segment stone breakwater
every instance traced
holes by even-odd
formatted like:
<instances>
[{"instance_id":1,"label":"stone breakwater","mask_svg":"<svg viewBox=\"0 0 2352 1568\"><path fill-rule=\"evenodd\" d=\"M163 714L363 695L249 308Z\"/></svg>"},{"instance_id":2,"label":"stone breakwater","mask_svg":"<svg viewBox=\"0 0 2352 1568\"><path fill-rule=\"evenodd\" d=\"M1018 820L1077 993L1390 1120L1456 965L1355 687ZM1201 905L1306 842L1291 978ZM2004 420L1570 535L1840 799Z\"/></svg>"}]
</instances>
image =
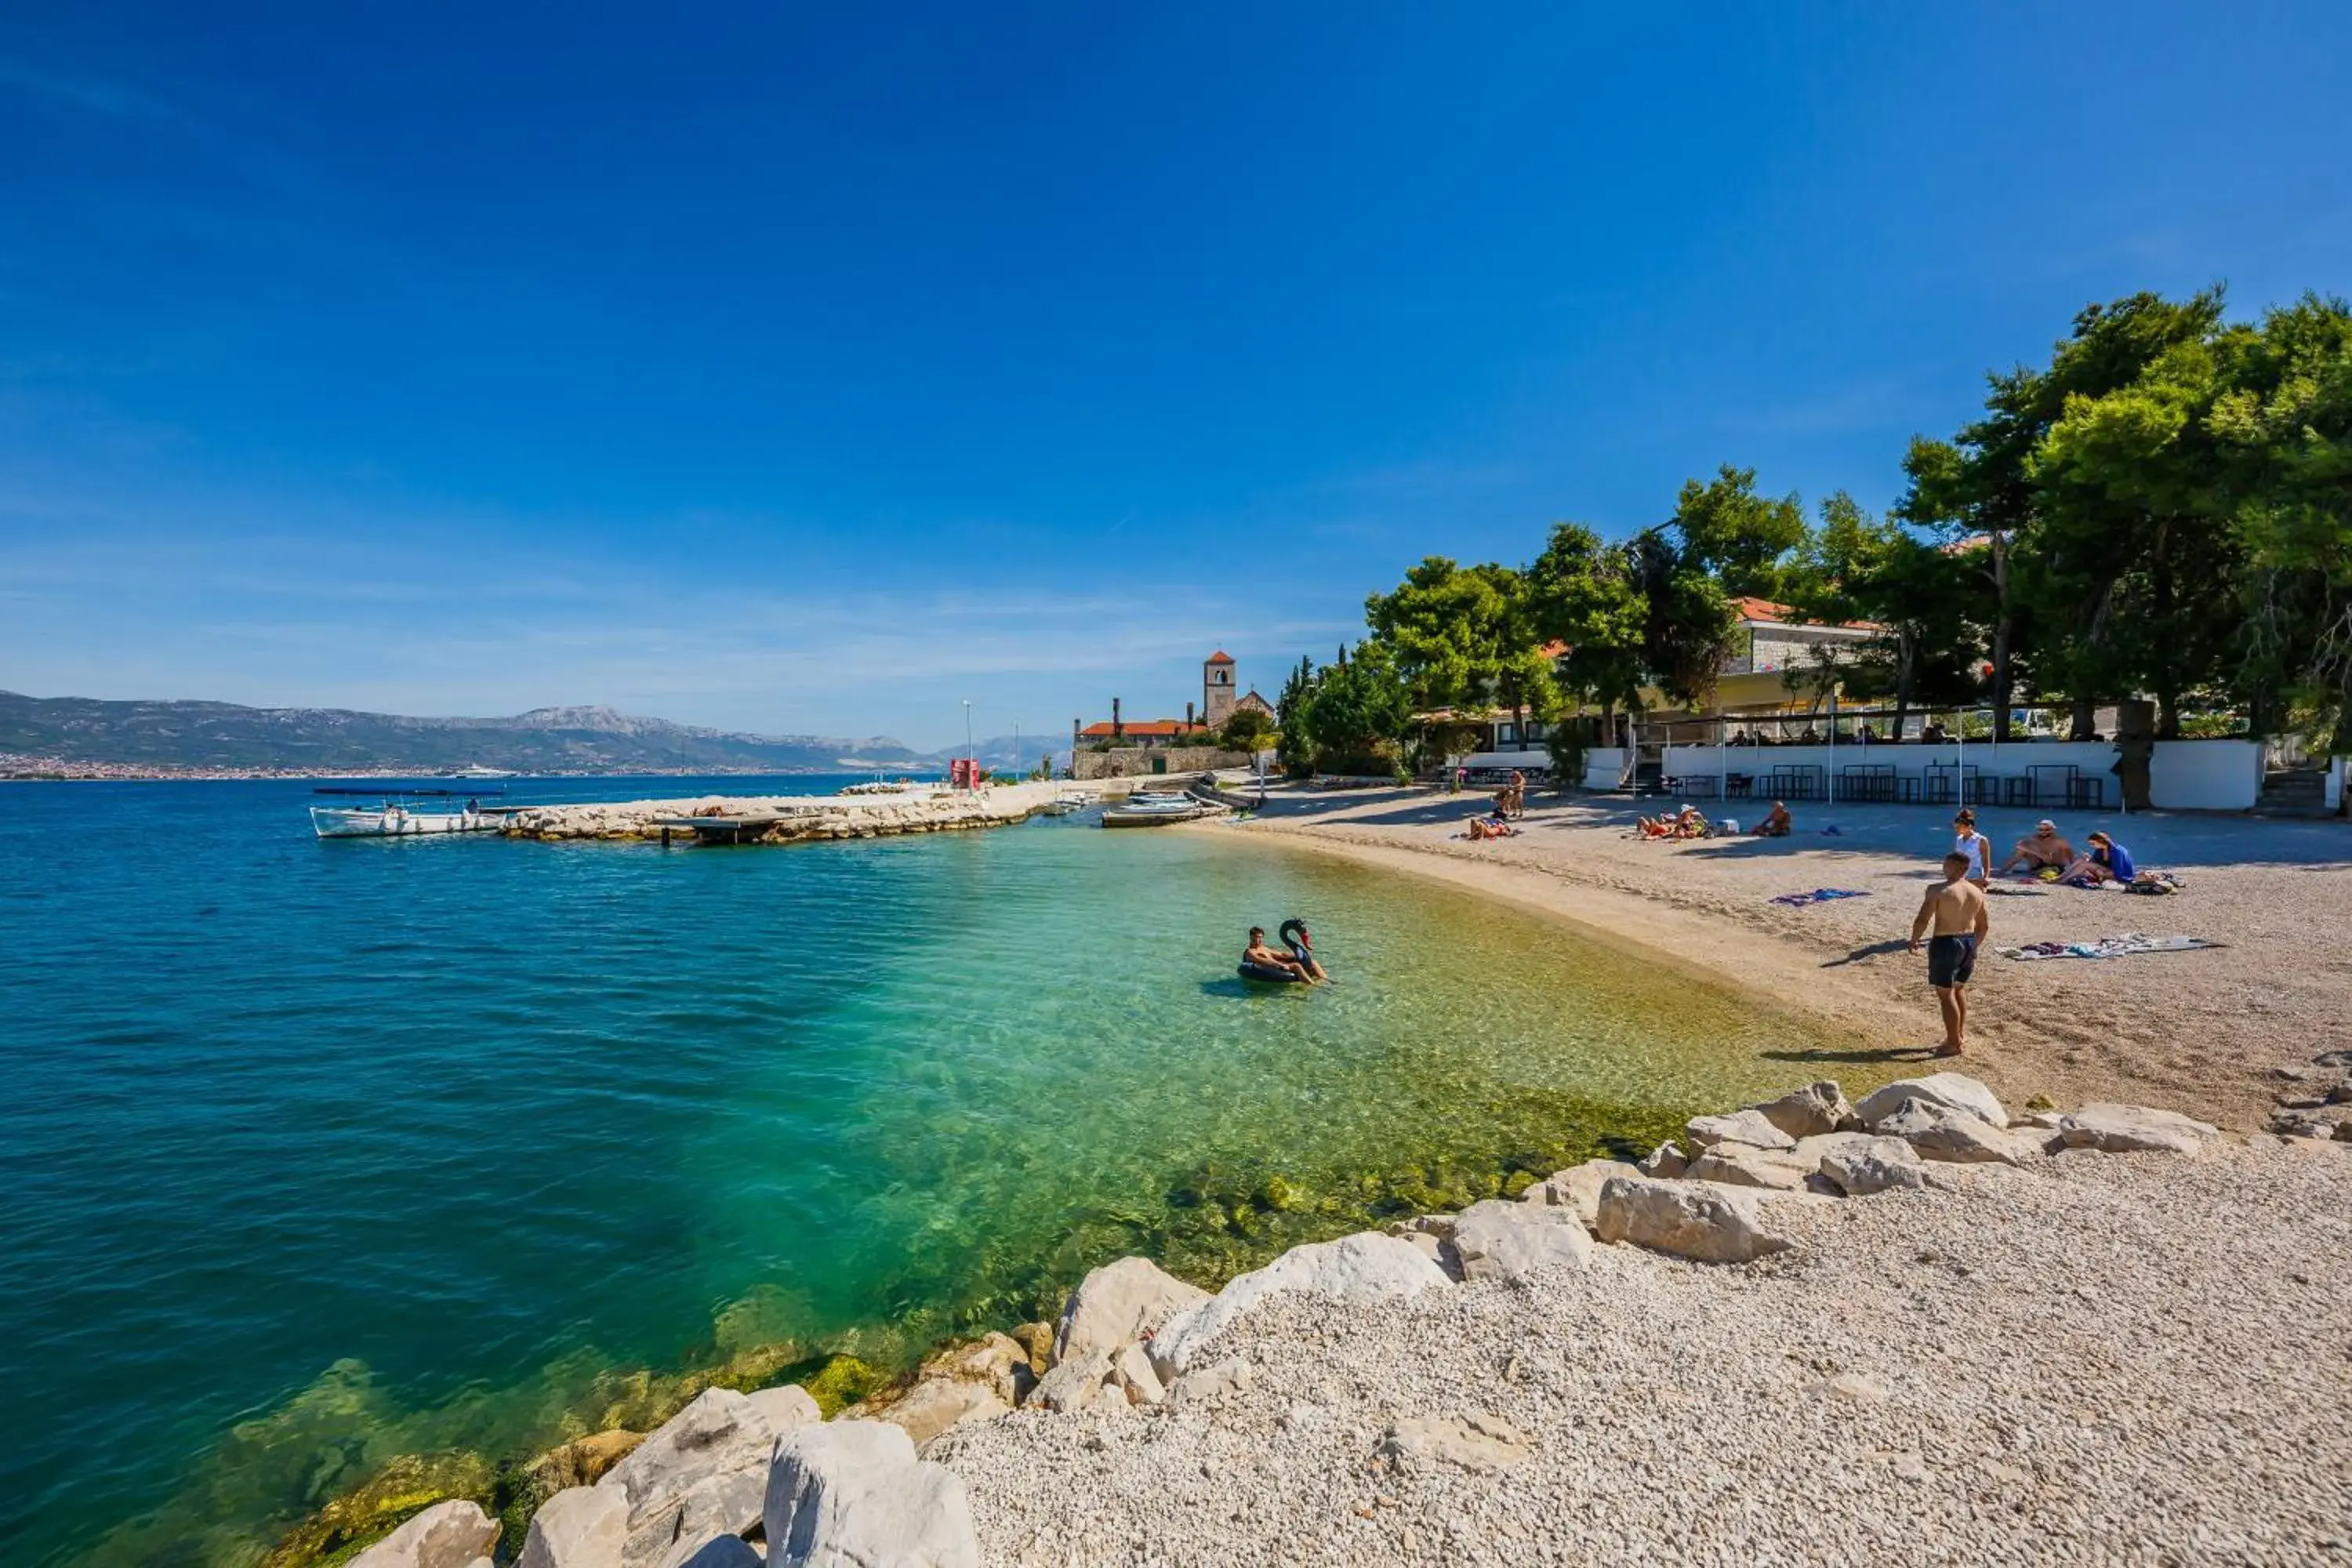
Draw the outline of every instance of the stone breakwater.
<instances>
[{"instance_id":1,"label":"stone breakwater","mask_svg":"<svg viewBox=\"0 0 2352 1568\"><path fill-rule=\"evenodd\" d=\"M508 837L548 840L641 840L660 838L664 824L691 820L743 822L740 843L782 844L861 838L1006 826L1028 819L1067 793L1092 789L1065 782L1026 783L972 791L939 791L917 795L865 795L831 796L705 797L528 807L512 812L501 831ZM673 827L673 836L691 836L691 830Z\"/></svg>"},{"instance_id":2,"label":"stone breakwater","mask_svg":"<svg viewBox=\"0 0 2352 1568\"><path fill-rule=\"evenodd\" d=\"M2352 1437L2343 1422L2352 1317L2352 1132L2236 1139L2178 1112L2111 1103L2013 1115L1977 1079L1946 1071L1891 1083L1852 1103L1832 1081L1688 1124L1640 1162L1589 1160L1524 1193L1294 1249L1209 1293L1133 1257L1092 1270L1052 1322L940 1350L909 1383L826 1420L803 1388L709 1389L652 1433L602 1432L541 1458L548 1489L516 1542L470 1498L437 1501L349 1561L363 1568L739 1568L742 1565L1253 1563L2341 1561L2352 1545Z\"/></svg>"}]
</instances>

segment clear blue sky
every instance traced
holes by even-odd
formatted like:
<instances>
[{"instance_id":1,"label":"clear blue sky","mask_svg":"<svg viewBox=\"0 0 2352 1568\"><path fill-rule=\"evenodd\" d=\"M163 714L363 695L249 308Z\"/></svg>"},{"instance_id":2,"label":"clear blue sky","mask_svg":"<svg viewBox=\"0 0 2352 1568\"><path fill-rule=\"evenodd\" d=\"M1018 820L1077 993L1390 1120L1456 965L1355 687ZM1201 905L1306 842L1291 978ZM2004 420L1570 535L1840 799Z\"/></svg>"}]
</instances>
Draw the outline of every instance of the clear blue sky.
<instances>
[{"instance_id":1,"label":"clear blue sky","mask_svg":"<svg viewBox=\"0 0 2352 1568\"><path fill-rule=\"evenodd\" d=\"M580 701L754 731L960 738L965 696L986 733L1178 710L1215 645L1259 686L1359 626L1361 599L1425 553L1523 561L1560 517L1622 533L1664 516L1679 481L1727 460L1757 466L1768 488L1890 500L1907 436L1955 428L1991 366L2041 355L2085 300L2225 281L2241 313L2313 289L2352 292L2352 6L1835 6L1657 12L1559 5L1120 5L14 7L0 26L0 689L479 713Z\"/></svg>"}]
</instances>

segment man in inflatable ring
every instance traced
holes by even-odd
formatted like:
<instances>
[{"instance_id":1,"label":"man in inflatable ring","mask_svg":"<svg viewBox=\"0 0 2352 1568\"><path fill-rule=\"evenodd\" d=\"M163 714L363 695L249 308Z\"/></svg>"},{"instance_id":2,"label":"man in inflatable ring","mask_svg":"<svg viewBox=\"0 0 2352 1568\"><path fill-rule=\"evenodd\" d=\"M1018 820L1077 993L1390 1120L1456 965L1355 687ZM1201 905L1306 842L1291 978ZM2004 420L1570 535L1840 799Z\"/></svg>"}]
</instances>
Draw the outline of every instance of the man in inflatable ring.
<instances>
[{"instance_id":1,"label":"man in inflatable ring","mask_svg":"<svg viewBox=\"0 0 2352 1568\"><path fill-rule=\"evenodd\" d=\"M1249 930L1247 945L1242 958L1243 963L1264 969L1293 974L1303 980L1310 980L1314 977L1306 967L1290 956L1276 951L1265 944L1264 928L1253 927Z\"/></svg>"}]
</instances>

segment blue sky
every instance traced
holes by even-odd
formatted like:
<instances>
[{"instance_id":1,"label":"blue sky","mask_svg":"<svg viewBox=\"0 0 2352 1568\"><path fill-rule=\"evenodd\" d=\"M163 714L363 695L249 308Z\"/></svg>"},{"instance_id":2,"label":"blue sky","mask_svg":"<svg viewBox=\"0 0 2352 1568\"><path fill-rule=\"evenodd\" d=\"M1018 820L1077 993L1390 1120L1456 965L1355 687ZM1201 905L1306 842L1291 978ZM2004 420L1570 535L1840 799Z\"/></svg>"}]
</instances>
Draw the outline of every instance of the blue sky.
<instances>
[{"instance_id":1,"label":"blue sky","mask_svg":"<svg viewBox=\"0 0 2352 1568\"><path fill-rule=\"evenodd\" d=\"M560 7L17 6L0 26L0 689L480 714L582 701L746 730L960 739L966 696L987 733L1178 710L1215 645L1257 685L1355 631L1363 598L1425 553L1522 561L1561 517L1621 534L1660 519L1682 479L1738 461L1773 489L1892 499L1905 440L1966 418L1989 367L2041 355L2086 300L2227 281L2235 310L2352 286L2352 7L1744 7L1651 19L1559 5Z\"/></svg>"}]
</instances>

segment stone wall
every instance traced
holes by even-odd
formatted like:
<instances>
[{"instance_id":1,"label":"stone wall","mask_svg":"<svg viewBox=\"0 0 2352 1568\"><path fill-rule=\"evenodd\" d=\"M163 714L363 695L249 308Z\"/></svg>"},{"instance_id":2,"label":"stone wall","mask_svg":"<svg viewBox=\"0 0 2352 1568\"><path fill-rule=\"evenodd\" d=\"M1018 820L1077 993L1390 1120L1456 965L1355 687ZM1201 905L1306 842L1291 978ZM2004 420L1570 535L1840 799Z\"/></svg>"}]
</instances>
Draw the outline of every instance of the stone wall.
<instances>
[{"instance_id":1,"label":"stone wall","mask_svg":"<svg viewBox=\"0 0 2352 1568\"><path fill-rule=\"evenodd\" d=\"M1249 770L1253 764L1252 753L1209 747L1181 747L1174 748L1128 748L1098 752L1082 748L1074 754L1074 776L1080 780L1091 780L1198 773L1209 770Z\"/></svg>"}]
</instances>

